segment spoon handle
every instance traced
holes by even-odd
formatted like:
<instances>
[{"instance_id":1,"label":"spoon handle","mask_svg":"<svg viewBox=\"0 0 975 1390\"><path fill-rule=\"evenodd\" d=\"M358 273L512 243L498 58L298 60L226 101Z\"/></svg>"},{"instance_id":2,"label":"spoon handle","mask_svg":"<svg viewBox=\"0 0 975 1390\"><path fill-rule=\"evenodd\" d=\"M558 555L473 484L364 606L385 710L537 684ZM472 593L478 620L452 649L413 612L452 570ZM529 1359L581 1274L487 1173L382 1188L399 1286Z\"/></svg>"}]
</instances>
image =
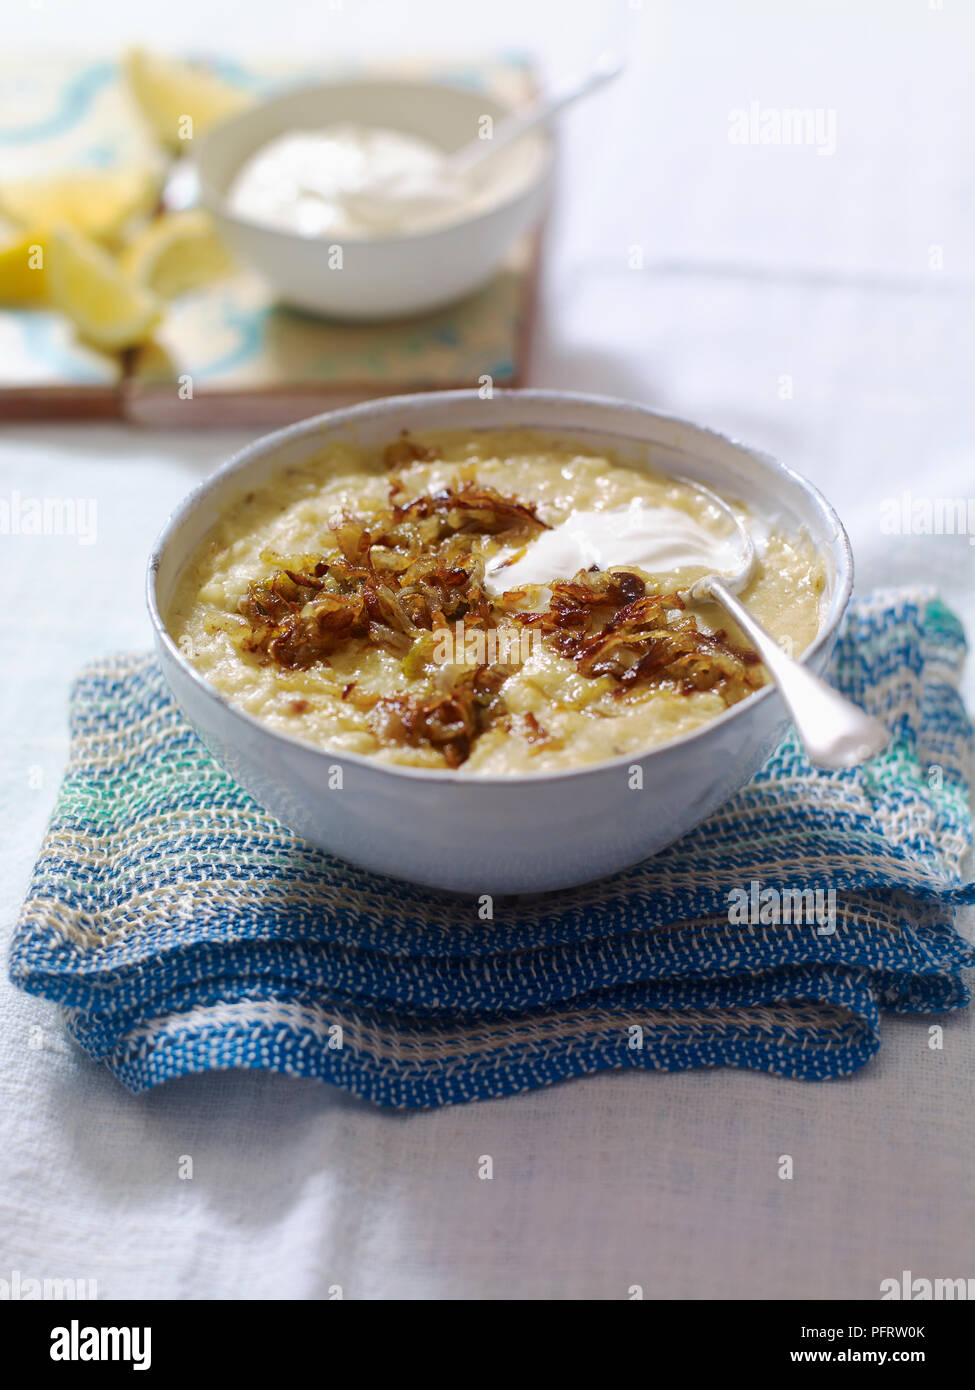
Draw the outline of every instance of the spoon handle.
<instances>
[{"instance_id":1,"label":"spoon handle","mask_svg":"<svg viewBox=\"0 0 975 1390\"><path fill-rule=\"evenodd\" d=\"M711 576L695 589L702 588L733 617L758 652L786 705L809 759L815 766L836 770L858 765L881 751L889 742L891 736L880 721L869 715L787 654L772 635L754 618L720 578Z\"/></svg>"},{"instance_id":2,"label":"spoon handle","mask_svg":"<svg viewBox=\"0 0 975 1390\"><path fill-rule=\"evenodd\" d=\"M498 124L491 139L470 141L445 160L451 174L464 175L483 160L489 158L532 129L547 122L562 109L617 77L622 70L622 61L608 53L601 56L585 76L551 92L521 111L507 117Z\"/></svg>"}]
</instances>

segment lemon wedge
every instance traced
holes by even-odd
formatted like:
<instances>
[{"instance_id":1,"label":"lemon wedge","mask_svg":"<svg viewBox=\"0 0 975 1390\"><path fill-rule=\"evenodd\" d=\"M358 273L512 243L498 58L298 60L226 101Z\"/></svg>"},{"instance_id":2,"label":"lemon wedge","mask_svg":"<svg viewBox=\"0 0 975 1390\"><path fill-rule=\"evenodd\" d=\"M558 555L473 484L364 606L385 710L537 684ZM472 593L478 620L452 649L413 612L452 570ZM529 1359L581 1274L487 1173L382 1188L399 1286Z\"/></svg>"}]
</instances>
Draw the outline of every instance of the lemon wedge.
<instances>
[{"instance_id":1,"label":"lemon wedge","mask_svg":"<svg viewBox=\"0 0 975 1390\"><path fill-rule=\"evenodd\" d=\"M100 347L118 350L145 342L162 317L164 306L152 292L131 282L113 258L94 242L68 227L54 228L47 240L46 272L51 303L70 319L85 338Z\"/></svg>"},{"instance_id":2,"label":"lemon wedge","mask_svg":"<svg viewBox=\"0 0 975 1390\"><path fill-rule=\"evenodd\" d=\"M39 303L46 298L47 292L45 236L39 229L26 232L20 231L9 233L0 240L0 304L9 305Z\"/></svg>"},{"instance_id":3,"label":"lemon wedge","mask_svg":"<svg viewBox=\"0 0 975 1390\"><path fill-rule=\"evenodd\" d=\"M88 170L0 183L0 213L23 227L48 227L65 224L94 239L112 243L122 238L130 223L151 213L158 199L160 181L159 172L146 168L128 168L115 170Z\"/></svg>"},{"instance_id":4,"label":"lemon wedge","mask_svg":"<svg viewBox=\"0 0 975 1390\"><path fill-rule=\"evenodd\" d=\"M210 216L202 208L165 214L143 228L124 249L120 258L120 266L133 282L150 290L164 298L171 298L221 278L234 270L234 262L220 237Z\"/></svg>"},{"instance_id":5,"label":"lemon wedge","mask_svg":"<svg viewBox=\"0 0 975 1390\"><path fill-rule=\"evenodd\" d=\"M249 103L249 97L216 76L182 62L152 54L137 48L129 51L123 59L124 69L132 95L156 136L164 146L173 151L186 148L186 141L193 139Z\"/></svg>"}]
</instances>

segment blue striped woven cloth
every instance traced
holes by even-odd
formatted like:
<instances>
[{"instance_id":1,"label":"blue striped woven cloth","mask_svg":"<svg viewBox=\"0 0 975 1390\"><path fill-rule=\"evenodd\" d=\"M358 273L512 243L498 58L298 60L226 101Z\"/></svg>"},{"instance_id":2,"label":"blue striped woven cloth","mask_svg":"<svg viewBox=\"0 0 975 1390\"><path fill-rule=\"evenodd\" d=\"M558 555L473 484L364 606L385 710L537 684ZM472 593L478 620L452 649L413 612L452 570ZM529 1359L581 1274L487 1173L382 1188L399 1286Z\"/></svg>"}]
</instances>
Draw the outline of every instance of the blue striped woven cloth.
<instances>
[{"instance_id":1,"label":"blue striped woven cloth","mask_svg":"<svg viewBox=\"0 0 975 1390\"><path fill-rule=\"evenodd\" d=\"M960 1008L969 1000L961 972L975 957L953 923L957 906L975 896L959 875L972 832L967 800L973 731L956 688L966 645L956 617L928 593L891 592L853 603L838 644L834 679L896 732L888 752L863 769L831 774L813 771L791 735L749 785L705 824L659 855L613 878L562 894L495 902L494 921L479 921L475 904L378 877L317 852L267 815L216 765L177 711L152 657L127 655L101 660L84 670L72 694L72 756L14 937L10 972L15 983L62 1005L70 1034L135 1092L188 1073L241 1066L317 1077L388 1107L435 1106L506 1094L598 1070L732 1065L814 1080L849 1074L879 1048L881 1010L927 1013ZM730 907L772 889L822 892L820 921L764 922Z\"/></svg>"}]
</instances>

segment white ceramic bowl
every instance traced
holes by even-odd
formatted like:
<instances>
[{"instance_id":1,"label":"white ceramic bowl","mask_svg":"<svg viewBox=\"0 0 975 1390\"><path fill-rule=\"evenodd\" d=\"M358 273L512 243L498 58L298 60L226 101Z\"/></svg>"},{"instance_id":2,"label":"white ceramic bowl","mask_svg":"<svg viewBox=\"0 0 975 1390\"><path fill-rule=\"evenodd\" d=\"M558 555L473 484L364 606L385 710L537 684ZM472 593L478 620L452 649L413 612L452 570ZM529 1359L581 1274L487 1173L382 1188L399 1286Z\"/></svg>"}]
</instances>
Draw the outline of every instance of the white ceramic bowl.
<instances>
[{"instance_id":1,"label":"white ceramic bowl","mask_svg":"<svg viewBox=\"0 0 975 1390\"><path fill-rule=\"evenodd\" d=\"M708 430L622 401L551 391L501 391L485 401L476 392L460 391L389 398L318 416L264 437L238 454L194 491L168 520L150 560L148 601L160 663L181 709L212 753L262 805L312 843L366 868L444 889L475 893L513 893L559 889L607 875L656 852L707 817L753 775L784 734L789 718L776 689L767 686L694 732L643 754L629 754L569 771L510 777L485 777L381 764L365 756L327 751L281 733L234 707L189 664L161 621L182 568L228 504L269 480L282 466L300 463L332 439L380 445L406 429L536 427L612 448L625 459L695 478L795 528L804 527L826 560L828 585L820 634L802 659L820 673L827 663L852 588L852 559L847 538L836 513L809 483L776 461ZM330 768L341 768L342 790L329 790ZM642 790L633 789L632 768L642 770Z\"/></svg>"},{"instance_id":2,"label":"white ceramic bowl","mask_svg":"<svg viewBox=\"0 0 975 1390\"><path fill-rule=\"evenodd\" d=\"M243 111L218 125L202 139L197 157L201 199L215 217L228 243L264 276L283 304L342 319L368 321L418 314L452 303L479 288L497 271L514 242L542 216L551 184L552 156L549 138L539 135L538 173L520 191L482 212L450 225L405 236L341 240L342 265L335 267L330 256L331 239L306 237L246 220L228 209L226 198L233 179L247 158L270 139L291 130L320 128L342 121L392 128L424 138L450 152L475 137L482 114L500 120L508 108L480 92L433 83L367 80L329 83L290 91Z\"/></svg>"}]
</instances>

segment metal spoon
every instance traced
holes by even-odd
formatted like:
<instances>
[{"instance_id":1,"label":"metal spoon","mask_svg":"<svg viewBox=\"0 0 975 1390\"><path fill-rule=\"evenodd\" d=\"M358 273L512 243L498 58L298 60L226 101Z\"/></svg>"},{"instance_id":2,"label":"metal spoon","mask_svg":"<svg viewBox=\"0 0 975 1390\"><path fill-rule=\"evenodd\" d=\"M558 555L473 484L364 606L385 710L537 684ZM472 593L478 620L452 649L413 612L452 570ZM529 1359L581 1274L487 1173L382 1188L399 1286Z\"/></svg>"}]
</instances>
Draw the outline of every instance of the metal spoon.
<instances>
[{"instance_id":1,"label":"metal spoon","mask_svg":"<svg viewBox=\"0 0 975 1390\"><path fill-rule=\"evenodd\" d=\"M869 715L789 655L736 597L751 577L757 559L750 534L724 500L694 479L679 479L705 496L730 519L744 547L741 567L731 575L708 574L697 581L682 595L694 602L713 600L725 609L751 641L782 696L811 764L833 770L853 767L878 754L888 743L891 736L880 721Z\"/></svg>"},{"instance_id":2,"label":"metal spoon","mask_svg":"<svg viewBox=\"0 0 975 1390\"><path fill-rule=\"evenodd\" d=\"M490 140L474 139L444 158L443 165L452 175L462 176L531 130L547 123L560 111L618 77L624 68L621 58L607 51L599 56L591 69L584 77L574 80L554 89L525 108L508 116L498 124Z\"/></svg>"},{"instance_id":3,"label":"metal spoon","mask_svg":"<svg viewBox=\"0 0 975 1390\"><path fill-rule=\"evenodd\" d=\"M623 66L620 58L604 52L583 78L568 83L499 122L490 139L475 138L443 158L432 174L389 174L345 195L345 201L354 213L366 220L385 221L398 204L427 208L456 201L463 196L465 182L472 171L528 132L547 123L561 110L619 76Z\"/></svg>"}]
</instances>

